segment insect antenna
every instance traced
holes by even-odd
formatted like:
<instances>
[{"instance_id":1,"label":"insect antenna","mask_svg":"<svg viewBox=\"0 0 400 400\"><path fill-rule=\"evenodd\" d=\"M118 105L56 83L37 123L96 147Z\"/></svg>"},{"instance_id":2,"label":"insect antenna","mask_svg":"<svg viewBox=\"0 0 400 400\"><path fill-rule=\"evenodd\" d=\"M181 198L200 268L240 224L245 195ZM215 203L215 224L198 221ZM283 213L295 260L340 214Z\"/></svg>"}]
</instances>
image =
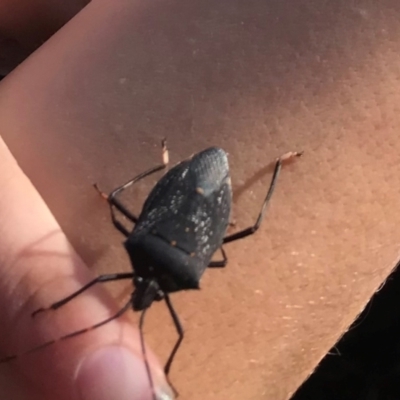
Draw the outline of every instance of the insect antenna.
<instances>
[{"instance_id":1,"label":"insect antenna","mask_svg":"<svg viewBox=\"0 0 400 400\"><path fill-rule=\"evenodd\" d=\"M56 339L50 340L42 344L32 348L24 352L17 354L5 357L0 359L0 363L4 363L12 361L26 355L36 352L56 343L60 341L67 340L85 333L96 329L118 318L124 314L127 310L131 308L132 302L131 298L119 311L110 317L98 323L86 328L78 330L60 337Z\"/></svg>"}]
</instances>

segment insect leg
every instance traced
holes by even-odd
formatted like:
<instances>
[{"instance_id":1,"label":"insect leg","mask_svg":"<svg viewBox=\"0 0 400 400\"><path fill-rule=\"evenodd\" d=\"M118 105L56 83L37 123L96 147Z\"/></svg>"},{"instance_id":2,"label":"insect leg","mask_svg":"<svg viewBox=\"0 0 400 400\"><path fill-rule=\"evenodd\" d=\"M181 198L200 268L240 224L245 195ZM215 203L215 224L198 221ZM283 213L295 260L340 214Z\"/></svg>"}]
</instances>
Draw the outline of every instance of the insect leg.
<instances>
[{"instance_id":1,"label":"insect leg","mask_svg":"<svg viewBox=\"0 0 400 400\"><path fill-rule=\"evenodd\" d=\"M125 217L134 223L138 222L138 217L129 211L120 201L117 197L122 191L146 177L154 173L164 169L168 166L169 159L167 146L166 145L166 138L162 142L162 164L145 171L138 175L133 178L124 184L120 186L115 189L108 195L103 192L98 188L97 184L94 184L95 189L99 192L101 196L107 200L110 205L110 209L111 213L112 221L114 225L123 235L128 236L129 232L117 219L115 213L114 207L120 211Z\"/></svg>"},{"instance_id":2,"label":"insect leg","mask_svg":"<svg viewBox=\"0 0 400 400\"><path fill-rule=\"evenodd\" d=\"M68 296L54 303L48 307L44 308L40 308L33 312L32 317L39 313L49 310L55 310L59 308L67 303L91 287L96 284L106 282L127 279L131 279L135 276L132 272L130 273L121 273L102 275L99 276L88 283L80 289Z\"/></svg>"},{"instance_id":3,"label":"insect leg","mask_svg":"<svg viewBox=\"0 0 400 400\"><path fill-rule=\"evenodd\" d=\"M260 226L265 214L266 208L271 198L275 188L280 171L282 166L282 162L288 159L301 156L303 152L290 152L285 154L278 158L275 164L274 172L272 178L267 194L262 205L262 207L255 224L252 226L236 233L232 234L228 236L223 239L223 244L227 243L244 238L255 233Z\"/></svg>"},{"instance_id":4,"label":"insect leg","mask_svg":"<svg viewBox=\"0 0 400 400\"><path fill-rule=\"evenodd\" d=\"M177 341L170 355L164 368L165 375L168 376L171 366L172 363L178 349L179 348L184 336L184 332L182 326L169 298L169 294L165 293L165 301L172 317L174 324L179 336Z\"/></svg>"},{"instance_id":5,"label":"insect leg","mask_svg":"<svg viewBox=\"0 0 400 400\"><path fill-rule=\"evenodd\" d=\"M144 309L141 314L139 324L139 329L141 345L142 352L146 370L149 379L149 383L152 391L153 399L153 400L157 400L157 397L155 393L154 385L148 360L146 352L146 347L145 347L143 331L145 313L148 309Z\"/></svg>"},{"instance_id":6,"label":"insect leg","mask_svg":"<svg viewBox=\"0 0 400 400\"><path fill-rule=\"evenodd\" d=\"M10 356L0 359L0 363L8 362L31 353L38 351L51 345L57 342L72 338L82 334L96 329L120 317L131 307L132 299L130 299L121 310L120 310L115 314L108 318L96 324L86 328L79 330L49 341L44 343L25 352L16 355Z\"/></svg>"},{"instance_id":7,"label":"insect leg","mask_svg":"<svg viewBox=\"0 0 400 400\"><path fill-rule=\"evenodd\" d=\"M221 245L220 249L222 254L223 259L221 260L215 261L211 261L209 265L208 264L208 268L222 268L226 266L228 261L228 259L225 251Z\"/></svg>"}]
</instances>

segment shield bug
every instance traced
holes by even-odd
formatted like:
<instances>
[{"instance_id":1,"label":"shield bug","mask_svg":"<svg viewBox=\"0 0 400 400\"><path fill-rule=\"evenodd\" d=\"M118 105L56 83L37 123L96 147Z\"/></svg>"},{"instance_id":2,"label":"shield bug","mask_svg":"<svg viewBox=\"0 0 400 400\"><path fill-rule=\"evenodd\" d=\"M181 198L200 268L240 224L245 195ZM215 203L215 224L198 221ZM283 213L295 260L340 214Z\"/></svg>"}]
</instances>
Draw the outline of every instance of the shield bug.
<instances>
[{"instance_id":1,"label":"shield bug","mask_svg":"<svg viewBox=\"0 0 400 400\"><path fill-rule=\"evenodd\" d=\"M273 193L283 161L301 155L299 152L289 152L277 159L270 185L255 224L236 233L226 235L231 210L232 192L227 153L221 148L213 147L206 149L179 163L168 171L158 182L147 197L139 216L133 215L118 197L124 190L148 176L167 168L169 160L165 139L162 143L163 163L139 174L107 195L94 186L109 205L114 226L126 238L124 245L132 264L133 272L101 275L85 285L79 290L47 307L36 310L32 315L48 310L58 309L97 283L127 279L132 279L135 288L129 300L118 313L91 327L74 332L30 350L28 353L41 349L59 340L67 339L100 327L120 316L130 308L142 312L139 323L140 336L142 343L142 350L154 399L156 398L143 340L143 324L146 311L154 301L164 300L169 311L178 334L178 339L171 352L165 365L165 373L168 377L173 360L184 336L184 331L170 299L170 293L183 290L198 289L201 277L207 268L220 268L226 266L228 259L222 245L247 237L257 231L263 219L267 205ZM135 225L131 231L118 219L116 210ZM215 261L211 258L219 249L223 259ZM10 356L0 361L8 361L18 356Z\"/></svg>"}]
</instances>

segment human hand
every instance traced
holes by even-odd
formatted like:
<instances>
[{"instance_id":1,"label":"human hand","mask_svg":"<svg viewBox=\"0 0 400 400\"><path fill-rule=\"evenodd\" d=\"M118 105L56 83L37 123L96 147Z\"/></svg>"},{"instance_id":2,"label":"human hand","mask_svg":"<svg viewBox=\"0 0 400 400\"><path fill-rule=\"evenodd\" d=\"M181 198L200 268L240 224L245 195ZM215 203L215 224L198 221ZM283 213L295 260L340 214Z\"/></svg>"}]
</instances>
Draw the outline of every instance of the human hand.
<instances>
[{"instance_id":1,"label":"human hand","mask_svg":"<svg viewBox=\"0 0 400 400\"><path fill-rule=\"evenodd\" d=\"M92 325L110 316L118 309L103 287L98 286L86 292L59 311L50 311L31 319L32 312L41 307L46 306L75 291L93 278L91 274L73 250L54 218L28 179L21 170L0 137L0 301L2 305L0 312L0 358L19 353L66 334ZM152 393L142 356L138 331L128 321L124 316L100 328L69 340L63 341L31 354L24 355L8 363L0 364L0 398L16 400L55 399L61 400L152 399ZM152 353L147 351L156 393L162 399L172 398L171 391L166 382L162 369Z\"/></svg>"}]
</instances>

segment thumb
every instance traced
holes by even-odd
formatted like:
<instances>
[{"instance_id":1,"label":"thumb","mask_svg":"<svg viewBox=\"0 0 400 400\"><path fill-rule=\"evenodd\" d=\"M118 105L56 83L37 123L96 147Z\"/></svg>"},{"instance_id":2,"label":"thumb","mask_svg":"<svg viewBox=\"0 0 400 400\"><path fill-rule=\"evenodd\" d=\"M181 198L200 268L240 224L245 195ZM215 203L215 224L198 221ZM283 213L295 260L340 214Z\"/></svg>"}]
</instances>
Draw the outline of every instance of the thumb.
<instances>
[{"instance_id":1,"label":"thumb","mask_svg":"<svg viewBox=\"0 0 400 400\"><path fill-rule=\"evenodd\" d=\"M0 137L0 305L0 359L16 354L20 354L29 349L75 331L98 323L116 313L118 308L101 285L97 285L58 311L50 311L31 318L32 311L51 304L79 289L93 277L71 247L55 220L30 182L20 169ZM99 328L69 340L61 341L35 352L23 355L10 362L0 364L0 398L27 400L41 399L78 400L152 400L153 396L141 349L138 331L123 316ZM153 382L158 399L173 399L161 368L153 354L147 351Z\"/></svg>"}]
</instances>

